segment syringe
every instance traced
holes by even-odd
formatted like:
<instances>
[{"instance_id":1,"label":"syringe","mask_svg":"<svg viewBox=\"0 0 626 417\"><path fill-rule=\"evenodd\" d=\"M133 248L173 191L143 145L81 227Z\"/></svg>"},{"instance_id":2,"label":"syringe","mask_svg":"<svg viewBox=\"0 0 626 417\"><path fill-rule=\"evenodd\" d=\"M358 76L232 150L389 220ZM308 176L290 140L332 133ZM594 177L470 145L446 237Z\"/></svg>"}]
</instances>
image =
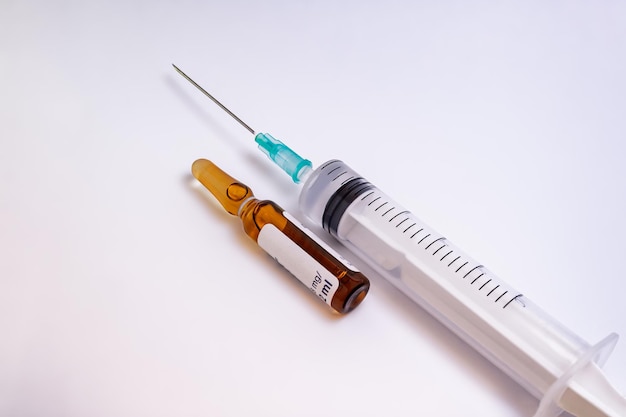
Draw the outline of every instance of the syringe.
<instances>
[{"instance_id":1,"label":"syringe","mask_svg":"<svg viewBox=\"0 0 626 417\"><path fill-rule=\"evenodd\" d=\"M386 195L340 160L330 160L313 171L311 163L268 134L256 134L255 139L265 153L297 182L304 182L299 199L300 210L314 223L321 226L409 297L439 320L540 400L535 417L557 416L564 410L580 417L626 417L626 400L609 383L599 367L605 362L619 338L614 332L595 345L591 345L547 315L522 295ZM175 67L186 78L224 109L217 100ZM234 117L254 135L253 130L227 110Z\"/></svg>"}]
</instances>

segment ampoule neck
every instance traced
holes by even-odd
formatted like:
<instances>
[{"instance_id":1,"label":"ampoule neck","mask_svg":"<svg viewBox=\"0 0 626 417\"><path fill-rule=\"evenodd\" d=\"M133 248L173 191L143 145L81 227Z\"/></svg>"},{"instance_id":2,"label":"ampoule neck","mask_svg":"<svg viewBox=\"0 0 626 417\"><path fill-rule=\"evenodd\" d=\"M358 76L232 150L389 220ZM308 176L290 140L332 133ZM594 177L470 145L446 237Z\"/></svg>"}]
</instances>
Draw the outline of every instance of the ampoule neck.
<instances>
[{"instance_id":1,"label":"ampoule neck","mask_svg":"<svg viewBox=\"0 0 626 417\"><path fill-rule=\"evenodd\" d=\"M237 212L237 216L241 218L243 218L244 215L246 210L246 207L251 204L254 205L254 203L259 201L256 197L252 196L249 197L242 201Z\"/></svg>"},{"instance_id":2,"label":"ampoule neck","mask_svg":"<svg viewBox=\"0 0 626 417\"><path fill-rule=\"evenodd\" d=\"M231 214L237 216L241 209L245 201L253 197L253 192L248 186L242 183L223 171L210 161L203 159L199 159L192 164L192 173L217 199L226 211Z\"/></svg>"}]
</instances>

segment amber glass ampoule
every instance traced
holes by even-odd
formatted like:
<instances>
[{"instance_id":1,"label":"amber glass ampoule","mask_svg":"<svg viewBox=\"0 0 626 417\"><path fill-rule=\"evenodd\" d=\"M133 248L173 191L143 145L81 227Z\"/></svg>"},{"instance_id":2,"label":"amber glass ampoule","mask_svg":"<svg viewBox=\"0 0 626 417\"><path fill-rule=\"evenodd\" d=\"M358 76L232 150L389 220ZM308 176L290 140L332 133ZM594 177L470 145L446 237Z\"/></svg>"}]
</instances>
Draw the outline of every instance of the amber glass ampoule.
<instances>
[{"instance_id":1,"label":"amber glass ampoule","mask_svg":"<svg viewBox=\"0 0 626 417\"><path fill-rule=\"evenodd\" d=\"M240 217L246 234L255 241L266 251L321 299L339 313L347 313L359 305L366 295L370 285L368 279L337 253L304 227L293 217L272 201L256 199L250 188L231 177L210 161L200 158L192 164L192 173L217 199L228 213Z\"/></svg>"}]
</instances>

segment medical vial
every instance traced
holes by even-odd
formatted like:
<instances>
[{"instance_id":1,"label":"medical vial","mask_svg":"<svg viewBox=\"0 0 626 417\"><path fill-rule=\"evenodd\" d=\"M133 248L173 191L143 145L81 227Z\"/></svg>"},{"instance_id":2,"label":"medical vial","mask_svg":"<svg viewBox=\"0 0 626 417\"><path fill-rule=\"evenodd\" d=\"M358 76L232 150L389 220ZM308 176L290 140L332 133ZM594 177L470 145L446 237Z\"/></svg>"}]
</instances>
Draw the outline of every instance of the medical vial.
<instances>
[{"instance_id":1,"label":"medical vial","mask_svg":"<svg viewBox=\"0 0 626 417\"><path fill-rule=\"evenodd\" d=\"M274 202L255 198L251 189L230 176L208 160L201 159L194 162L192 169L193 174L218 200L227 212L241 219L245 233L319 298L337 312L344 314L354 309L363 301L370 287L369 280L350 263Z\"/></svg>"}]
</instances>

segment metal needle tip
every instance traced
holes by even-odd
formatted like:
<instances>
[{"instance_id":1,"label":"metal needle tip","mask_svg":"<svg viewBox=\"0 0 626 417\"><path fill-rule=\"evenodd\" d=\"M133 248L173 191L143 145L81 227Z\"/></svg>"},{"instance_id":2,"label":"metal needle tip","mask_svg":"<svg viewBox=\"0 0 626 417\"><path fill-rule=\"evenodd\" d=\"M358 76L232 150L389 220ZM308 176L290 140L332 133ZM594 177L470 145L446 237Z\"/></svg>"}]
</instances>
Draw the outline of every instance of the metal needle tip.
<instances>
[{"instance_id":1,"label":"metal needle tip","mask_svg":"<svg viewBox=\"0 0 626 417\"><path fill-rule=\"evenodd\" d=\"M174 64L172 64L175 70L192 84L210 99L239 123L251 133L255 135L255 131L232 112L215 98L192 79L181 70Z\"/></svg>"}]
</instances>

